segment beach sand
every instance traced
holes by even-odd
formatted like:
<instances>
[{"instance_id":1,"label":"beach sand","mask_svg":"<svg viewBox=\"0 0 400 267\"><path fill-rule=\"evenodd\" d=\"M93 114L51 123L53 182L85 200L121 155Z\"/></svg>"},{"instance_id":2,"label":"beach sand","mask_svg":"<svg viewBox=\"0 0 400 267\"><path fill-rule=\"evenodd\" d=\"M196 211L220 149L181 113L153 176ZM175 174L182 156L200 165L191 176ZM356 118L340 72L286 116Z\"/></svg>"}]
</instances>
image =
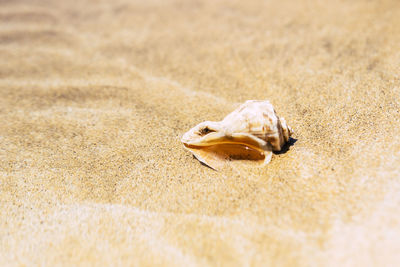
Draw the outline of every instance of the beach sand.
<instances>
[{"instance_id":1,"label":"beach sand","mask_svg":"<svg viewBox=\"0 0 400 267\"><path fill-rule=\"evenodd\" d=\"M400 264L400 71L400 2L395 0L281 1L138 1L112 0L84 1L2 0L0 7L0 266L44 265L157 266L393 266ZM217 172L200 164L180 143L181 136L192 127L205 120L219 120L247 99L268 99L294 130L293 140L284 153L273 154L271 163L263 168L237 167L230 165L222 171Z\"/></svg>"}]
</instances>

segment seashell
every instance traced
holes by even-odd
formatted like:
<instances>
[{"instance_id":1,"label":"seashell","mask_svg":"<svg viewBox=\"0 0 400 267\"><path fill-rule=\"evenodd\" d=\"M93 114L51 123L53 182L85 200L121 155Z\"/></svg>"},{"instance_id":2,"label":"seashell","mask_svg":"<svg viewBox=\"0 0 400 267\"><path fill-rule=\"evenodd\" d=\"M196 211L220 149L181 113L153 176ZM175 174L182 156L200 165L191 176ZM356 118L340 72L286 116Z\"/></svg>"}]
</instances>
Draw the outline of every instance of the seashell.
<instances>
[{"instance_id":1,"label":"seashell","mask_svg":"<svg viewBox=\"0 0 400 267\"><path fill-rule=\"evenodd\" d=\"M220 122L208 121L203 122L194 127L184 134L181 140L185 148L191 152L199 161L212 168L217 169L222 166L225 162L235 160L248 160L264 164L268 164L272 156L272 151L280 151L285 143L288 141L293 132L291 128L287 125L284 118L278 117L273 107L269 101L248 100L228 115Z\"/></svg>"}]
</instances>

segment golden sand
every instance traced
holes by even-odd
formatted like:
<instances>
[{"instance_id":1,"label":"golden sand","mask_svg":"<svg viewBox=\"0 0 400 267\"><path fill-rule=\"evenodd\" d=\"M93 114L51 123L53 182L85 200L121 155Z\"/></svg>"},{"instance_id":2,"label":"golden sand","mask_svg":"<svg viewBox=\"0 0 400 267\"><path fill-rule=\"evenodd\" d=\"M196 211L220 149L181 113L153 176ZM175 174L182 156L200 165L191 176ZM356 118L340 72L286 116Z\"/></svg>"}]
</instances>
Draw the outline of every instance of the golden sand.
<instances>
[{"instance_id":1,"label":"golden sand","mask_svg":"<svg viewBox=\"0 0 400 267\"><path fill-rule=\"evenodd\" d=\"M18 0L0 2L0 265L66 265L223 266L384 266L400 264L400 71L400 2L395 0L280 1L130 1L126 0L72 1ZM296 142L284 153L276 154L265 168L231 168L218 172L202 165L182 148L181 135L202 120L220 120L246 99L268 99L294 130Z\"/></svg>"}]
</instances>

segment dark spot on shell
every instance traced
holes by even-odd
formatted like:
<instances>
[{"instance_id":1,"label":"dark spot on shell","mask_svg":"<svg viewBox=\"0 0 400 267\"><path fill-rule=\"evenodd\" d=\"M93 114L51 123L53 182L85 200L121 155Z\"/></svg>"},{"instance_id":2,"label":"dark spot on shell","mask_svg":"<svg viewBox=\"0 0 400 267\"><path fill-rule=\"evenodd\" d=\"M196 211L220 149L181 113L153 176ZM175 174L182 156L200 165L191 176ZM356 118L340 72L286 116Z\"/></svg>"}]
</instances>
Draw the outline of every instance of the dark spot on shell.
<instances>
[{"instance_id":1,"label":"dark spot on shell","mask_svg":"<svg viewBox=\"0 0 400 267\"><path fill-rule=\"evenodd\" d=\"M213 130L207 127L203 128L199 131L199 133L202 137L203 136L208 134L212 132L215 132L215 130Z\"/></svg>"}]
</instances>

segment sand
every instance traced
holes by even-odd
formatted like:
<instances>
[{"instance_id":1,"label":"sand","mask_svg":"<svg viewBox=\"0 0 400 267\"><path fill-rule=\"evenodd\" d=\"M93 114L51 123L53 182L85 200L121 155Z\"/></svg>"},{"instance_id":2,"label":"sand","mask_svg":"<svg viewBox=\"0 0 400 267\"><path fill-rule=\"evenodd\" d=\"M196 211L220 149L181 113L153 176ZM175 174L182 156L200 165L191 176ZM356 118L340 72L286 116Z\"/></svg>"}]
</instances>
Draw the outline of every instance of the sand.
<instances>
[{"instance_id":1,"label":"sand","mask_svg":"<svg viewBox=\"0 0 400 267\"><path fill-rule=\"evenodd\" d=\"M162 1L93 0L89 1L2 0L0 7L0 266L62 265L141 266L392 266L400 265L400 163L400 2L395 0L289 1ZM233 166L217 172L202 165L183 149L180 138L187 130L203 120L219 120L247 99L268 99L294 130L292 145L284 153L274 154L271 163L263 168L238 168Z\"/></svg>"}]
</instances>

